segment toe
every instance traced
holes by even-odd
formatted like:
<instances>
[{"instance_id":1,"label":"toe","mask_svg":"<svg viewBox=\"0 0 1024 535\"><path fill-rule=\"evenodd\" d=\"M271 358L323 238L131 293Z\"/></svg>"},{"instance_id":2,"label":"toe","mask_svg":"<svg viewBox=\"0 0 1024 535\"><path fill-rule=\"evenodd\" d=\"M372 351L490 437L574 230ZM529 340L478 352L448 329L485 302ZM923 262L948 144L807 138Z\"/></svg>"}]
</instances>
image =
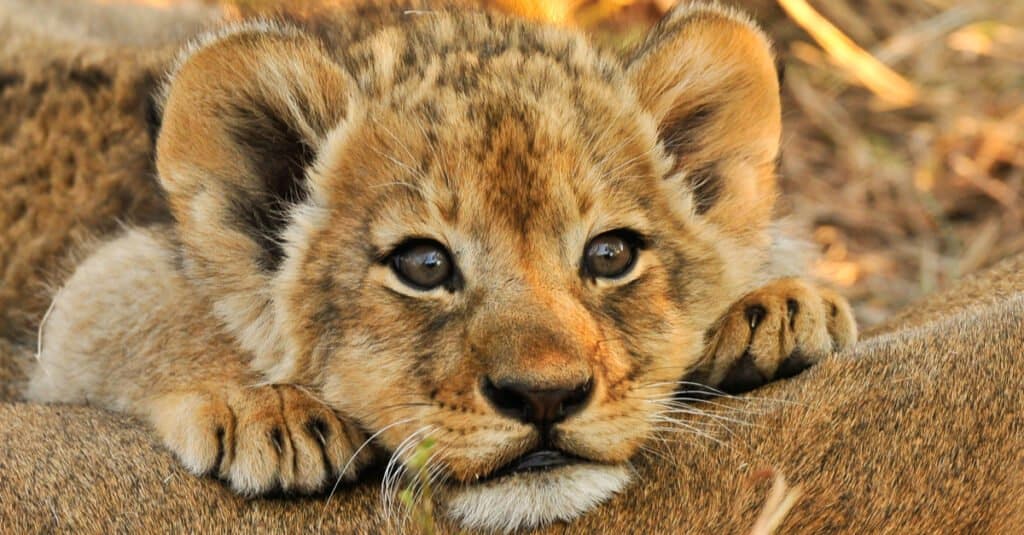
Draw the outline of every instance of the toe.
<instances>
[{"instance_id":1,"label":"toe","mask_svg":"<svg viewBox=\"0 0 1024 535\"><path fill-rule=\"evenodd\" d=\"M293 478L284 489L307 493L321 489L325 484L332 465L325 449L327 442L332 436L327 420L331 416L325 406L297 389L290 387L278 387L284 403L284 411L294 453L293 462Z\"/></svg>"},{"instance_id":2,"label":"toe","mask_svg":"<svg viewBox=\"0 0 1024 535\"><path fill-rule=\"evenodd\" d=\"M293 479L292 459L294 454L290 435L280 409L280 402L275 393L267 389L247 389L232 401L237 420L234 460L227 471L226 477L236 492L248 495L265 494L290 484Z\"/></svg>"},{"instance_id":3,"label":"toe","mask_svg":"<svg viewBox=\"0 0 1024 535\"><path fill-rule=\"evenodd\" d=\"M834 350L841 351L853 345L858 337L857 325L852 308L846 299L834 292L826 289L822 293L826 317L826 328L834 345Z\"/></svg>"},{"instance_id":4,"label":"toe","mask_svg":"<svg viewBox=\"0 0 1024 535\"><path fill-rule=\"evenodd\" d=\"M189 471L198 475L217 473L231 451L228 446L233 430L233 424L231 412L223 401L207 393L191 392L172 394L160 397L151 401L148 411L152 422L163 442L180 460Z\"/></svg>"},{"instance_id":5,"label":"toe","mask_svg":"<svg viewBox=\"0 0 1024 535\"><path fill-rule=\"evenodd\" d=\"M773 377L779 364L783 357L791 352L798 342L789 327L789 319L786 296L774 295L767 293L754 296L762 308L766 311L763 319L753 333L746 351L752 362L767 379Z\"/></svg>"}]
</instances>

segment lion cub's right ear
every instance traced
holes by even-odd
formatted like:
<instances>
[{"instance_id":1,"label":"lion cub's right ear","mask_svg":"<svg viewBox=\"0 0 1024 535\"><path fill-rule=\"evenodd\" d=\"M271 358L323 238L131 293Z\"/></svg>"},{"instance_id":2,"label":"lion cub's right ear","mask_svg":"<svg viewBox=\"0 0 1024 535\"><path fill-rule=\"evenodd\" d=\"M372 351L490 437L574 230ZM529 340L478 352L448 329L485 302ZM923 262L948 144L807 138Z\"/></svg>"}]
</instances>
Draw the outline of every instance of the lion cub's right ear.
<instances>
[{"instance_id":1,"label":"lion cub's right ear","mask_svg":"<svg viewBox=\"0 0 1024 535\"><path fill-rule=\"evenodd\" d=\"M781 108L778 79L771 42L751 20L733 9L711 4L680 3L653 29L628 60L628 72L640 102L656 121L663 148L675 160L669 182L692 193L694 211L737 237L761 236L772 216L777 187L774 169L781 136Z\"/></svg>"},{"instance_id":2,"label":"lion cub's right ear","mask_svg":"<svg viewBox=\"0 0 1024 535\"><path fill-rule=\"evenodd\" d=\"M343 122L355 84L349 75L327 55L320 42L298 30L264 23L246 26L208 38L187 55L172 76L163 101L163 123L157 143L157 169L178 225L186 272L213 301L215 310L247 350L255 352L257 359L274 359L280 347L272 315L271 282L285 259L283 237L297 206L308 201L314 193L307 177L328 134Z\"/></svg>"}]
</instances>

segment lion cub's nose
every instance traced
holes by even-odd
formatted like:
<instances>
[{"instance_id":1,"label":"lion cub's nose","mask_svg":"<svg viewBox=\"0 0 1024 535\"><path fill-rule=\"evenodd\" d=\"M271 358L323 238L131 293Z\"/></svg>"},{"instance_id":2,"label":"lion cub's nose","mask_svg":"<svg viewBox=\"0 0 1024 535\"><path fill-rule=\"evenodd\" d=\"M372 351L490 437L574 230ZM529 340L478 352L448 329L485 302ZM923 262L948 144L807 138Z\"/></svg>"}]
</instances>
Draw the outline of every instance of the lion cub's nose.
<instances>
[{"instance_id":1,"label":"lion cub's nose","mask_svg":"<svg viewBox=\"0 0 1024 535\"><path fill-rule=\"evenodd\" d=\"M527 384L514 382L500 382L496 384L486 377L482 389L484 394L493 406L501 413L525 423L532 424L543 429L559 422L580 411L589 399L592 388L592 379L570 388L554 388L536 389Z\"/></svg>"}]
</instances>

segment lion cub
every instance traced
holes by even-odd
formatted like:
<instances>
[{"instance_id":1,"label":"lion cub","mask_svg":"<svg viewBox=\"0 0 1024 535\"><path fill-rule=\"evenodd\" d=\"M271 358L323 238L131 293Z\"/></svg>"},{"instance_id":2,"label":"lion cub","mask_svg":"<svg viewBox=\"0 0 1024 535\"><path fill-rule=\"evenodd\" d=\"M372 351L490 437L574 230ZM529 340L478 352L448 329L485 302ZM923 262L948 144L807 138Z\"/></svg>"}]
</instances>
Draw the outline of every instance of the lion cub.
<instances>
[{"instance_id":1,"label":"lion cub","mask_svg":"<svg viewBox=\"0 0 1024 535\"><path fill-rule=\"evenodd\" d=\"M771 224L780 129L779 89L769 41L746 17L712 6L678 6L633 51L621 56L593 47L580 33L499 15L433 5L389 4L286 21L247 23L208 35L184 50L162 94L162 126L157 145L157 169L176 222L172 226L132 229L97 249L58 292L42 334L40 361L28 393L35 400L90 403L137 415L150 423L190 471L222 476L240 493L313 492L355 474L382 451L403 463L426 436L439 444L431 463L445 511L468 527L509 529L574 518L623 488L630 478L629 460L652 434L669 398L685 377L730 390L748 389L798 370L854 341L857 331L846 301L780 268L790 260Z\"/></svg>"}]
</instances>

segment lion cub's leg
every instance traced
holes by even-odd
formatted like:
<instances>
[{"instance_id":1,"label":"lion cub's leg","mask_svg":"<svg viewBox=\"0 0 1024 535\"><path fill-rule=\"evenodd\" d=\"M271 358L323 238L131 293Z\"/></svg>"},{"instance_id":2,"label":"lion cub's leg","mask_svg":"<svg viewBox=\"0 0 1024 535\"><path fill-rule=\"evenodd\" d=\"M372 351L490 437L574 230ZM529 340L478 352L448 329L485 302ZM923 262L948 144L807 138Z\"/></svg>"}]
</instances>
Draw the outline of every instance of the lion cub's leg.
<instances>
[{"instance_id":1,"label":"lion cub's leg","mask_svg":"<svg viewBox=\"0 0 1024 535\"><path fill-rule=\"evenodd\" d=\"M831 353L848 347L856 341L857 329L851 308L846 300L834 292L795 278L787 278L775 281L746 295L730 307L708 334L709 343L704 358L706 383L734 393L750 390L774 379L792 376Z\"/></svg>"},{"instance_id":2,"label":"lion cub's leg","mask_svg":"<svg viewBox=\"0 0 1024 535\"><path fill-rule=\"evenodd\" d=\"M302 388L284 385L259 385L261 378L249 370L247 359L221 328L206 304L174 267L175 252L167 231L131 230L120 238L104 245L81 265L57 295L51 312L42 329L42 350L29 387L28 398L41 401L89 403L139 416L155 428L163 441L193 473L223 476L239 493L256 494L279 490L303 492L319 490L339 476L350 479L368 458L368 450L349 463L364 437L354 427Z\"/></svg>"}]
</instances>

